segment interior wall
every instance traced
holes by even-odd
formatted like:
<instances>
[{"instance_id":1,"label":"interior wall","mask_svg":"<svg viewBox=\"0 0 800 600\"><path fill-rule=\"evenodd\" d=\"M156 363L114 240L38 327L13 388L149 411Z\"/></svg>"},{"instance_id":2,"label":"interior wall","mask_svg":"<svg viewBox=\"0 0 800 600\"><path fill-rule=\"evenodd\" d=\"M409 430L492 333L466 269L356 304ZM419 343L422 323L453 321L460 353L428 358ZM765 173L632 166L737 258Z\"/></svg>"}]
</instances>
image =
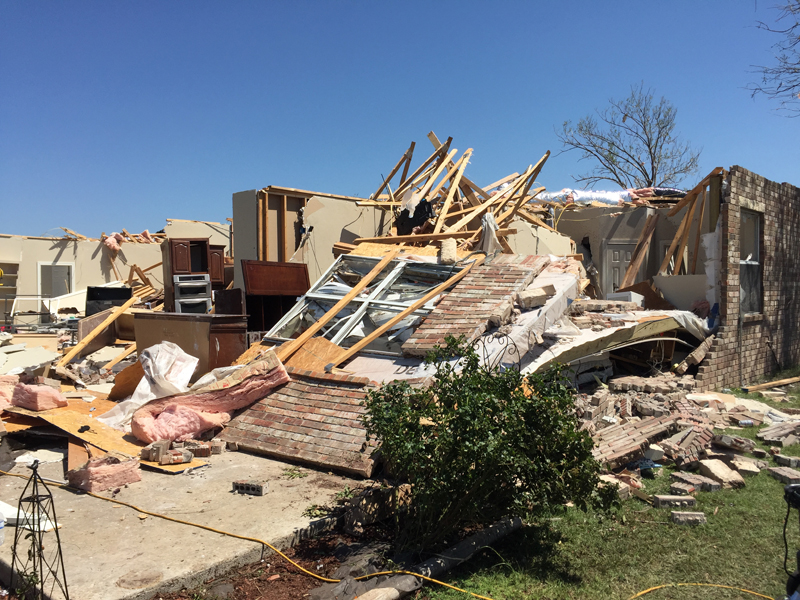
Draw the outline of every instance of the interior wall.
<instances>
[{"instance_id":1,"label":"interior wall","mask_svg":"<svg viewBox=\"0 0 800 600\"><path fill-rule=\"evenodd\" d=\"M354 201L314 196L309 199L303 214L303 225L309 234L308 238L295 255L295 262L302 262L308 265L309 277L313 283L334 263L333 245L337 242L353 243L357 238L376 237L386 233L391 226L393 218L391 211L377 206L358 206Z\"/></svg>"},{"instance_id":2,"label":"interior wall","mask_svg":"<svg viewBox=\"0 0 800 600\"><path fill-rule=\"evenodd\" d=\"M234 271L234 287L244 290L244 283L241 264L241 260L258 260L257 223L257 190L253 189L232 194L232 210L234 226L233 241Z\"/></svg>"},{"instance_id":3,"label":"interior wall","mask_svg":"<svg viewBox=\"0 0 800 600\"><path fill-rule=\"evenodd\" d=\"M514 253L521 255L541 255L552 254L558 256L564 256L572 253L572 242L569 236L551 231L543 227L538 227L517 216L508 227L518 230L516 234L507 237L507 241Z\"/></svg>"}]
</instances>

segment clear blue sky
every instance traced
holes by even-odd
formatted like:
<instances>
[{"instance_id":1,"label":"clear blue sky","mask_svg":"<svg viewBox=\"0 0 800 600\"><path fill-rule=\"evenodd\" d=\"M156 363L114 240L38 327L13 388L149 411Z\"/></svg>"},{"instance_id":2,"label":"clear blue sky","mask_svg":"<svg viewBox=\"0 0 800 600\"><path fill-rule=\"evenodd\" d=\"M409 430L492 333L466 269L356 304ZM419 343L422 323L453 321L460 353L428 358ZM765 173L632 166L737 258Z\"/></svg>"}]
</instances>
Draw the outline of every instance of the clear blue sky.
<instances>
[{"instance_id":1,"label":"clear blue sky","mask_svg":"<svg viewBox=\"0 0 800 600\"><path fill-rule=\"evenodd\" d=\"M800 184L800 120L778 116L775 102L751 97L745 86L757 78L750 67L770 61L772 36L755 28L757 20L774 21L776 13L769 1L637 2L299 1L219 2L63 2L0 2L0 232L39 235L62 225L91 236L115 230L161 229L167 217L219 221L231 215L231 193L272 184L349 195L369 196L412 141L417 141L416 163L429 153L428 131L454 138L453 147L475 150L466 175L483 185L535 162L549 148L553 153L539 179L551 191L575 185L571 177L590 168L574 153L562 154L553 130L567 120L577 120L642 81L676 105L681 135L703 149L699 177L716 167L738 164L774 180Z\"/></svg>"}]
</instances>

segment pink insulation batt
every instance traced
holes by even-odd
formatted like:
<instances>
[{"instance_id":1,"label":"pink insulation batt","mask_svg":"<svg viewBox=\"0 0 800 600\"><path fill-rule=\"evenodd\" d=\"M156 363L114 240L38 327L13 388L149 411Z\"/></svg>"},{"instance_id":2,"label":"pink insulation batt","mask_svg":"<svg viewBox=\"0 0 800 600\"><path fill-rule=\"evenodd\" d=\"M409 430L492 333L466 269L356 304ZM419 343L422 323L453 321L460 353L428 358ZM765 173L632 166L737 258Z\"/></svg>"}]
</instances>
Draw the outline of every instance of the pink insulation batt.
<instances>
[{"instance_id":1,"label":"pink insulation batt","mask_svg":"<svg viewBox=\"0 0 800 600\"><path fill-rule=\"evenodd\" d=\"M15 386L11 400L12 405L23 408L35 411L42 411L60 407L68 406L68 402L60 392L51 387L44 385L28 385L19 383Z\"/></svg>"},{"instance_id":2,"label":"pink insulation batt","mask_svg":"<svg viewBox=\"0 0 800 600\"><path fill-rule=\"evenodd\" d=\"M0 375L0 409L10 406L15 386L19 383L19 377L15 375Z\"/></svg>"},{"instance_id":3,"label":"pink insulation batt","mask_svg":"<svg viewBox=\"0 0 800 600\"><path fill-rule=\"evenodd\" d=\"M139 462L135 460L120 461L117 457L105 456L91 459L79 469L68 471L67 478L70 486L91 492L96 492L119 488L127 484L141 481L141 476L139 468Z\"/></svg>"},{"instance_id":4,"label":"pink insulation batt","mask_svg":"<svg viewBox=\"0 0 800 600\"><path fill-rule=\"evenodd\" d=\"M204 391L177 395L152 401L136 411L132 417L131 430L136 438L147 443L165 439L181 441L193 438L210 429L224 425L231 419L231 412L248 406L263 398L275 387L287 383L290 379L284 367L272 353L268 359L243 368L242 373L234 375L211 386Z\"/></svg>"}]
</instances>

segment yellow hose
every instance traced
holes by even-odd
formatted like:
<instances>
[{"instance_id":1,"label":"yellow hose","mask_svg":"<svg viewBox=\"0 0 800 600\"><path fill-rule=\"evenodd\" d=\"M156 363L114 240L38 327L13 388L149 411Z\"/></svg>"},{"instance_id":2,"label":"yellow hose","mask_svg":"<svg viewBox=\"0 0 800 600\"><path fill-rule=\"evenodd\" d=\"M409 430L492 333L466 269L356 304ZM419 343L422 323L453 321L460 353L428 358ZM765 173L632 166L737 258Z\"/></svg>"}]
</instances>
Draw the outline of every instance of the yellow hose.
<instances>
[{"instance_id":1,"label":"yellow hose","mask_svg":"<svg viewBox=\"0 0 800 600\"><path fill-rule=\"evenodd\" d=\"M660 589L669 587L692 586L714 587L727 589L744 592L755 596L769 600L775 600L771 597L745 589L731 586L715 584L697 583L679 583L675 584L666 584L653 587L640 592L630 597L628 600L633 600L651 592Z\"/></svg>"}]
</instances>

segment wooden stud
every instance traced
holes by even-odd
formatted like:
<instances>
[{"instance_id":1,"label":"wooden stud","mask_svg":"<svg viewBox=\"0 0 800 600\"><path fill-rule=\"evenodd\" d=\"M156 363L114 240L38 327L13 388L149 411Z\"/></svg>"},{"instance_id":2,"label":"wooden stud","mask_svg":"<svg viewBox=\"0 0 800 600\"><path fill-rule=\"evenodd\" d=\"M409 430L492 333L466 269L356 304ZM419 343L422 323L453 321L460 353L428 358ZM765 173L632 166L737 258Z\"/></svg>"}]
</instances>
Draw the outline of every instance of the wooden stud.
<instances>
[{"instance_id":1,"label":"wooden stud","mask_svg":"<svg viewBox=\"0 0 800 600\"><path fill-rule=\"evenodd\" d=\"M652 240L652 239L660 214L654 214L647 217L631 259L619 288L624 289L636 283L635 279L643 262Z\"/></svg>"},{"instance_id":2,"label":"wooden stud","mask_svg":"<svg viewBox=\"0 0 800 600\"><path fill-rule=\"evenodd\" d=\"M470 148L462 156L458 164L457 170L450 185L450 188L446 198L439 212L439 215L436 221L433 232L435 234L440 232L444 223L444 217L448 212L454 196L458 188L459 183L473 150Z\"/></svg>"},{"instance_id":3,"label":"wooden stud","mask_svg":"<svg viewBox=\"0 0 800 600\"><path fill-rule=\"evenodd\" d=\"M395 192L396 196L400 197L412 184L421 173L438 158L449 151L449 148L452 141L452 136L446 142L438 147L412 174Z\"/></svg>"},{"instance_id":4,"label":"wooden stud","mask_svg":"<svg viewBox=\"0 0 800 600\"><path fill-rule=\"evenodd\" d=\"M107 327L112 323L123 313L140 299L135 295L127 301L122 306L118 307L102 322L79 342L66 354L57 362L56 367L62 367L67 364L76 356L95 338Z\"/></svg>"},{"instance_id":5,"label":"wooden stud","mask_svg":"<svg viewBox=\"0 0 800 600\"><path fill-rule=\"evenodd\" d=\"M367 243L385 243L389 244L408 243L431 241L437 241L454 238L461 238L465 239L472 236L476 236L480 234L482 230L474 230L458 232L460 231L423 234L415 234L399 236L390 236L371 238L359 238L353 241L354 244ZM516 229L500 229L496 231L496 235L512 235L518 232Z\"/></svg>"},{"instance_id":6,"label":"wooden stud","mask_svg":"<svg viewBox=\"0 0 800 600\"><path fill-rule=\"evenodd\" d=\"M340 300L324 315L298 337L282 344L276 351L277 356L282 362L286 362L304 343L310 339L319 331L343 309L375 279L394 258L402 251L398 248L389 253Z\"/></svg>"},{"instance_id":7,"label":"wooden stud","mask_svg":"<svg viewBox=\"0 0 800 600\"><path fill-rule=\"evenodd\" d=\"M340 365L387 331L397 323L401 321L420 308L426 303L465 277L471 270L484 262L485 257L481 256L459 272L393 317L368 335L364 337L338 357L332 364L333 367Z\"/></svg>"},{"instance_id":8,"label":"wooden stud","mask_svg":"<svg viewBox=\"0 0 800 600\"><path fill-rule=\"evenodd\" d=\"M695 274L699 251L700 242L701 238L703 221L705 212L706 198L705 190L702 190L699 197L698 201L700 204L700 209L699 216L696 228L696 234L691 266L691 274Z\"/></svg>"},{"instance_id":9,"label":"wooden stud","mask_svg":"<svg viewBox=\"0 0 800 600\"><path fill-rule=\"evenodd\" d=\"M489 200L490 195L482 188L473 182L468 178L466 176L462 176L462 181L468 185L477 193L485 199ZM432 130L428 135L429 139L435 147L439 144L438 138ZM453 138L448 138L449 141Z\"/></svg>"},{"instance_id":10,"label":"wooden stud","mask_svg":"<svg viewBox=\"0 0 800 600\"><path fill-rule=\"evenodd\" d=\"M716 176L722 173L723 169L722 167L717 167L696 186L688 192L686 196L671 209L667 216L671 217L677 215L680 210L686 206L697 197L701 189L705 189L711 179Z\"/></svg>"},{"instance_id":11,"label":"wooden stud","mask_svg":"<svg viewBox=\"0 0 800 600\"><path fill-rule=\"evenodd\" d=\"M682 235L683 235L683 231L687 223L687 218L689 215L689 211L687 211L682 220L667 252L658 271L659 274L666 274L666 270L671 260Z\"/></svg>"},{"instance_id":12,"label":"wooden stud","mask_svg":"<svg viewBox=\"0 0 800 600\"><path fill-rule=\"evenodd\" d=\"M289 259L290 255L288 251L288 237L286 231L286 223L288 199L286 195L282 195L278 210L278 223L279 233L278 240L280 245L279 250L279 260L286 263Z\"/></svg>"},{"instance_id":13,"label":"wooden stud","mask_svg":"<svg viewBox=\"0 0 800 600\"><path fill-rule=\"evenodd\" d=\"M458 151L457 149L453 149L444 160L441 160L433 174L419 192L420 198L426 198L427 196L434 197L445 182L452 177L455 172L455 168L448 172L446 176L436 185L435 189L431 189L434 183L439 177L453 157Z\"/></svg>"},{"instance_id":14,"label":"wooden stud","mask_svg":"<svg viewBox=\"0 0 800 600\"><path fill-rule=\"evenodd\" d=\"M516 180L520 174L515 172L497 181L496 181L489 185L484 187L485 190L492 190L505 183Z\"/></svg>"},{"instance_id":15,"label":"wooden stud","mask_svg":"<svg viewBox=\"0 0 800 600\"><path fill-rule=\"evenodd\" d=\"M692 204L687 215L688 218L685 225L678 248L675 261L675 267L672 275L677 275L680 273L680 269L683 259L684 253L687 243L689 234L696 210L699 202L696 199Z\"/></svg>"},{"instance_id":16,"label":"wooden stud","mask_svg":"<svg viewBox=\"0 0 800 600\"><path fill-rule=\"evenodd\" d=\"M406 181L413 154L415 147L415 143L413 140L406 154L406 160L402 175L401 177L400 184L401 185Z\"/></svg>"},{"instance_id":17,"label":"wooden stud","mask_svg":"<svg viewBox=\"0 0 800 600\"><path fill-rule=\"evenodd\" d=\"M403 165L405 165L401 185L405 180L409 165L411 156L415 146L415 142L412 142L409 148L393 168L375 193L371 197L376 200L383 190L388 184Z\"/></svg>"},{"instance_id":18,"label":"wooden stud","mask_svg":"<svg viewBox=\"0 0 800 600\"><path fill-rule=\"evenodd\" d=\"M136 342L130 344L116 357L109 362L102 368L109 372L113 367L127 358L131 354L136 351Z\"/></svg>"}]
</instances>

